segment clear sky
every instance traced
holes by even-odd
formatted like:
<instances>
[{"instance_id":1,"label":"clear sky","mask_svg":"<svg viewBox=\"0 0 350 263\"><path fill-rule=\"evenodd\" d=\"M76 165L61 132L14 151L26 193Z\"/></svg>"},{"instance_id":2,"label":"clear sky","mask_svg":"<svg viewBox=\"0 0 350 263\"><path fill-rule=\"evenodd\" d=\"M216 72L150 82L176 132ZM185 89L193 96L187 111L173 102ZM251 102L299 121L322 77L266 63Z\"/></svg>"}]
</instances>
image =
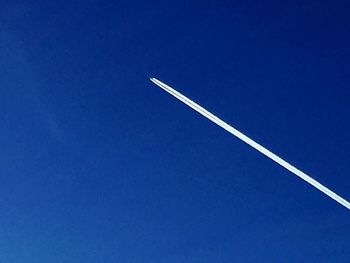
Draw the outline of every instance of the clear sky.
<instances>
[{"instance_id":1,"label":"clear sky","mask_svg":"<svg viewBox=\"0 0 350 263\"><path fill-rule=\"evenodd\" d=\"M348 262L350 258L350 212L329 198L185 106L150 82L148 77L155 77L175 88L344 197L350 200L350 22L348 1L116 1L85 1L8 1L1 4L0 19L0 262L8 263L115 262L163 262L167 263L212 262Z\"/></svg>"}]
</instances>

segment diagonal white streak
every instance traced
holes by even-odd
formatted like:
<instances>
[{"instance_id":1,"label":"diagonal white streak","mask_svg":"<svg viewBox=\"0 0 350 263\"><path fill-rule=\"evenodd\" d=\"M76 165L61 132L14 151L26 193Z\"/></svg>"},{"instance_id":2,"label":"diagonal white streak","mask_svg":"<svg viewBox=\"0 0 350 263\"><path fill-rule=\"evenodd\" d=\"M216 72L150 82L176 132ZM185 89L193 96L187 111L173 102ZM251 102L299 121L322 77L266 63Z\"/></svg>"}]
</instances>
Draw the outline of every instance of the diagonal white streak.
<instances>
[{"instance_id":1,"label":"diagonal white streak","mask_svg":"<svg viewBox=\"0 0 350 263\"><path fill-rule=\"evenodd\" d=\"M299 177L342 205L350 210L350 203L346 200L308 175L303 172L267 149L263 146L253 140L236 129L219 118L188 98L162 82L154 78L149 79L155 84L181 101L196 111L204 116L224 129L233 135L237 137L267 157L271 159L292 173Z\"/></svg>"}]
</instances>

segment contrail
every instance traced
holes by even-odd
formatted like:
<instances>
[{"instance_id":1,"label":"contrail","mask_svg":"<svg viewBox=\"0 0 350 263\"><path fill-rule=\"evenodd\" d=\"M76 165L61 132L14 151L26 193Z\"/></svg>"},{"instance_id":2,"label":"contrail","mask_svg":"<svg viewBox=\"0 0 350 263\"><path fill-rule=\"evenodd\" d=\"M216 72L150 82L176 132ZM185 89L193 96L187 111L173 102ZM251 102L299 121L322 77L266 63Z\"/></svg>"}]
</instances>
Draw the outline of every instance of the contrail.
<instances>
[{"instance_id":1,"label":"contrail","mask_svg":"<svg viewBox=\"0 0 350 263\"><path fill-rule=\"evenodd\" d=\"M222 120L199 105L185 96L180 93L169 86L160 81L155 78L150 78L151 81L158 86L178 99L219 126L246 143L267 157L271 159L286 169L302 179L316 188L345 207L350 210L350 203L346 200L311 177L281 158L250 138Z\"/></svg>"}]
</instances>

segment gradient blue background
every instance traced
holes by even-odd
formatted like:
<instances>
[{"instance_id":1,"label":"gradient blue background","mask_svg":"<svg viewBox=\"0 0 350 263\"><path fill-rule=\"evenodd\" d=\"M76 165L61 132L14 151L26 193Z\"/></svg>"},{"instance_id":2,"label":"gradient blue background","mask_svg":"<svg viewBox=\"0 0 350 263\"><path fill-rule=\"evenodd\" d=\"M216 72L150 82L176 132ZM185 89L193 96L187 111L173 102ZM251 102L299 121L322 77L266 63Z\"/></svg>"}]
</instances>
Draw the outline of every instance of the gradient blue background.
<instances>
[{"instance_id":1,"label":"gradient blue background","mask_svg":"<svg viewBox=\"0 0 350 263\"><path fill-rule=\"evenodd\" d=\"M0 263L42 262L292 262L350 262L350 215L349 211L188 108L151 83L147 78L155 77L174 87L346 198L350 200L350 22L348 1L243 1L64 1L7 1L1 3L0 22Z\"/></svg>"}]
</instances>

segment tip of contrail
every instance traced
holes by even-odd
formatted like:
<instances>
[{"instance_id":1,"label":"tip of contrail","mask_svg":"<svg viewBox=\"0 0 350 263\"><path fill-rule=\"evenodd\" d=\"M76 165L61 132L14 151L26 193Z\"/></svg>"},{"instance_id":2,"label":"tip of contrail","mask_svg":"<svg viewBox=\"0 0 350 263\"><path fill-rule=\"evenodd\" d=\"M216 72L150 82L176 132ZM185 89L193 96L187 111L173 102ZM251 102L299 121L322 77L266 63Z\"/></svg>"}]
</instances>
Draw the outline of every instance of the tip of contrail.
<instances>
[{"instance_id":1,"label":"tip of contrail","mask_svg":"<svg viewBox=\"0 0 350 263\"><path fill-rule=\"evenodd\" d=\"M171 93L171 91L174 92L174 90L170 87L165 84L157 79L153 77L151 77L150 80L151 81L156 85L166 91Z\"/></svg>"},{"instance_id":2,"label":"tip of contrail","mask_svg":"<svg viewBox=\"0 0 350 263\"><path fill-rule=\"evenodd\" d=\"M151 77L150 80L152 82L158 86L160 86L160 83L159 85L160 81L159 80L153 77Z\"/></svg>"}]
</instances>

